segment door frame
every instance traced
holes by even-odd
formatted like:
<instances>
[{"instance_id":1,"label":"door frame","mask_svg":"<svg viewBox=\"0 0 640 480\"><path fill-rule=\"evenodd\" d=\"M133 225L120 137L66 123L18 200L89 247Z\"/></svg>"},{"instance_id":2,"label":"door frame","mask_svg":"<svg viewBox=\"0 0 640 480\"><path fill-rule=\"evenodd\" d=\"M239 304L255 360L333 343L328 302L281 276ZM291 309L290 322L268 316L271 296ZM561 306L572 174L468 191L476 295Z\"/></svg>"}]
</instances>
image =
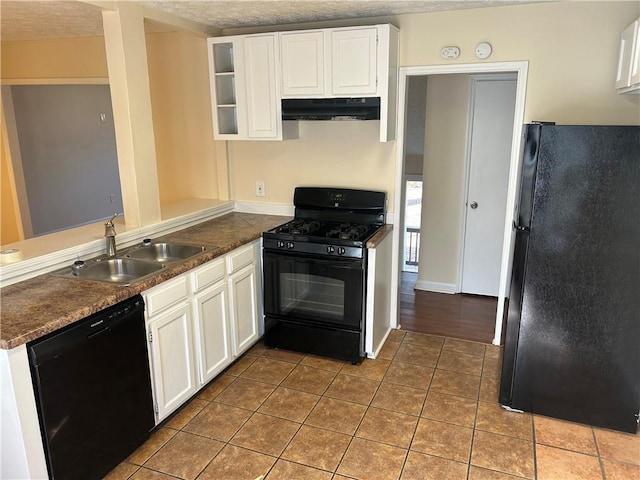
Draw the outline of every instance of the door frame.
<instances>
[{"instance_id":1,"label":"door frame","mask_svg":"<svg viewBox=\"0 0 640 480\"><path fill-rule=\"evenodd\" d=\"M399 67L398 115L396 148L396 177L394 197L394 205L400 210L402 186L404 179L404 144L408 77L428 75L451 74L515 73L517 80L513 135L509 173L507 204L504 229L504 240L501 267L499 293L493 344L499 345L502 334L502 322L510 272L510 267L513 254L513 233L511 225L515 214L520 170L521 132L524 121L524 114L528 69L528 61L505 62L403 67ZM395 268L392 269L391 287L394 294L391 299L391 327L400 327L398 315L399 284L401 265L401 224L400 215L395 215L393 221L393 251Z\"/></svg>"},{"instance_id":2,"label":"door frame","mask_svg":"<svg viewBox=\"0 0 640 480\"><path fill-rule=\"evenodd\" d=\"M456 284L456 293L461 293L464 268L464 253L466 246L466 230L468 211L467 205L469 198L468 199L471 165L471 148L473 136L473 122L475 114L475 110L474 106L476 94L476 86L478 82L489 81L499 81L512 80L516 81L516 86L518 81L517 75L512 72L490 74L486 73L470 75L469 90L469 101L468 105L466 145L465 150L463 187L462 194L462 209L460 233L459 266Z\"/></svg>"}]
</instances>

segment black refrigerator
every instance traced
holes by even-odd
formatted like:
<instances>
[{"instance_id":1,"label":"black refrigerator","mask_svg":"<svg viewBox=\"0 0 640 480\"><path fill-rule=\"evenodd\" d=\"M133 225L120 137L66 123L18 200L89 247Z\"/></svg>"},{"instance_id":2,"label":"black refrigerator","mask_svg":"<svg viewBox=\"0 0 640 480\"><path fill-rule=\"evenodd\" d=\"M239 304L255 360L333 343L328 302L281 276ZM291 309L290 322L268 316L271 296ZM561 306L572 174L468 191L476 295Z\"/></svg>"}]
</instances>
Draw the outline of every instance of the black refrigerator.
<instances>
[{"instance_id":1,"label":"black refrigerator","mask_svg":"<svg viewBox=\"0 0 640 480\"><path fill-rule=\"evenodd\" d=\"M635 433L640 409L640 126L563 126L546 123L525 124L518 217L513 226L516 231L510 291L507 312L499 402L506 407L586 424Z\"/></svg>"}]
</instances>

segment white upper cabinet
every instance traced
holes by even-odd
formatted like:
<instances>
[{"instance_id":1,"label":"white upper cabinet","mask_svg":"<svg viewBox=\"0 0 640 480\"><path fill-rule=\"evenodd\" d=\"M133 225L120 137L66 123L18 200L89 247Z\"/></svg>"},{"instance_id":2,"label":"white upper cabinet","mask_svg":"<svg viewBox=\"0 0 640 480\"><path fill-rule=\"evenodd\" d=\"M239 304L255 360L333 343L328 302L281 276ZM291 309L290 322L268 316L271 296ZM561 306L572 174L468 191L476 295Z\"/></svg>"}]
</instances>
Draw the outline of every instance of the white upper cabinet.
<instances>
[{"instance_id":1,"label":"white upper cabinet","mask_svg":"<svg viewBox=\"0 0 640 480\"><path fill-rule=\"evenodd\" d=\"M640 25L640 19L637 19L624 30L621 36L620 51L615 85L618 93L640 93L640 35L639 31Z\"/></svg>"},{"instance_id":2,"label":"white upper cabinet","mask_svg":"<svg viewBox=\"0 0 640 480\"><path fill-rule=\"evenodd\" d=\"M280 33L282 88L282 98L293 98L352 97L380 96L377 86L377 80L380 73L378 69L378 26L361 27L285 32ZM379 53L384 57L385 53L383 48Z\"/></svg>"},{"instance_id":3,"label":"white upper cabinet","mask_svg":"<svg viewBox=\"0 0 640 480\"><path fill-rule=\"evenodd\" d=\"M395 139L398 80L397 76L399 47L399 31L394 25L385 24L381 25L300 31L279 32L282 98L380 97L380 141L384 142Z\"/></svg>"},{"instance_id":4,"label":"white upper cabinet","mask_svg":"<svg viewBox=\"0 0 640 480\"><path fill-rule=\"evenodd\" d=\"M335 96L342 95L379 96L377 90L377 58L377 27L368 27L366 28L342 29L330 31L331 43L331 94Z\"/></svg>"},{"instance_id":5,"label":"white upper cabinet","mask_svg":"<svg viewBox=\"0 0 640 480\"><path fill-rule=\"evenodd\" d=\"M213 38L208 39L211 95L214 138L224 140L278 140L297 137L297 125L288 124L283 127L277 69L276 33Z\"/></svg>"},{"instance_id":6,"label":"white upper cabinet","mask_svg":"<svg viewBox=\"0 0 640 480\"><path fill-rule=\"evenodd\" d=\"M284 32L209 38L208 45L214 138L222 140L280 140L298 137L298 121L282 122L281 99L286 98L380 97L380 141L395 140L399 30L390 24L380 25Z\"/></svg>"},{"instance_id":7,"label":"white upper cabinet","mask_svg":"<svg viewBox=\"0 0 640 480\"><path fill-rule=\"evenodd\" d=\"M325 64L324 31L294 32L285 32L280 35L282 83L282 96L295 98L323 96L325 91Z\"/></svg>"}]
</instances>

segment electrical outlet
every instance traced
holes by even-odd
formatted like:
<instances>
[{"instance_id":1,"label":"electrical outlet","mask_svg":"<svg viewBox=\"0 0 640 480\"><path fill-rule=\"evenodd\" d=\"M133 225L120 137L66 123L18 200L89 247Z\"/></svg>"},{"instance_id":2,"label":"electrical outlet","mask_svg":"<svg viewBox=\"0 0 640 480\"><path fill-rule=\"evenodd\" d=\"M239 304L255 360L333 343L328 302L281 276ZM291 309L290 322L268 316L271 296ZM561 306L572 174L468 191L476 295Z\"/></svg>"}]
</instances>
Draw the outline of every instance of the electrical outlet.
<instances>
[{"instance_id":1,"label":"electrical outlet","mask_svg":"<svg viewBox=\"0 0 640 480\"><path fill-rule=\"evenodd\" d=\"M109 195L110 199L110 203L115 203L115 195L113 194L111 194Z\"/></svg>"},{"instance_id":2,"label":"electrical outlet","mask_svg":"<svg viewBox=\"0 0 640 480\"><path fill-rule=\"evenodd\" d=\"M260 180L257 180L255 186L255 192L256 196L261 197L265 197L265 186L264 181Z\"/></svg>"}]
</instances>

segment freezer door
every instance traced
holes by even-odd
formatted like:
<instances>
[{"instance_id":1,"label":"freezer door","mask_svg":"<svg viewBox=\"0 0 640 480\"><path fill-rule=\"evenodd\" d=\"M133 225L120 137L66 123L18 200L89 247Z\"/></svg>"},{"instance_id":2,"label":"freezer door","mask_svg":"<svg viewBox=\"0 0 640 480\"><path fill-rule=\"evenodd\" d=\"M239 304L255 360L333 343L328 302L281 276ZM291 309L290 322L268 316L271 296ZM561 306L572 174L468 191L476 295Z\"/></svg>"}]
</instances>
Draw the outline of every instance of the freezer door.
<instances>
[{"instance_id":1,"label":"freezer door","mask_svg":"<svg viewBox=\"0 0 640 480\"><path fill-rule=\"evenodd\" d=\"M636 432L636 415L640 404L640 267L640 167L640 127L574 126L543 126L542 130L524 278L511 406L517 409L623 431Z\"/></svg>"}]
</instances>

